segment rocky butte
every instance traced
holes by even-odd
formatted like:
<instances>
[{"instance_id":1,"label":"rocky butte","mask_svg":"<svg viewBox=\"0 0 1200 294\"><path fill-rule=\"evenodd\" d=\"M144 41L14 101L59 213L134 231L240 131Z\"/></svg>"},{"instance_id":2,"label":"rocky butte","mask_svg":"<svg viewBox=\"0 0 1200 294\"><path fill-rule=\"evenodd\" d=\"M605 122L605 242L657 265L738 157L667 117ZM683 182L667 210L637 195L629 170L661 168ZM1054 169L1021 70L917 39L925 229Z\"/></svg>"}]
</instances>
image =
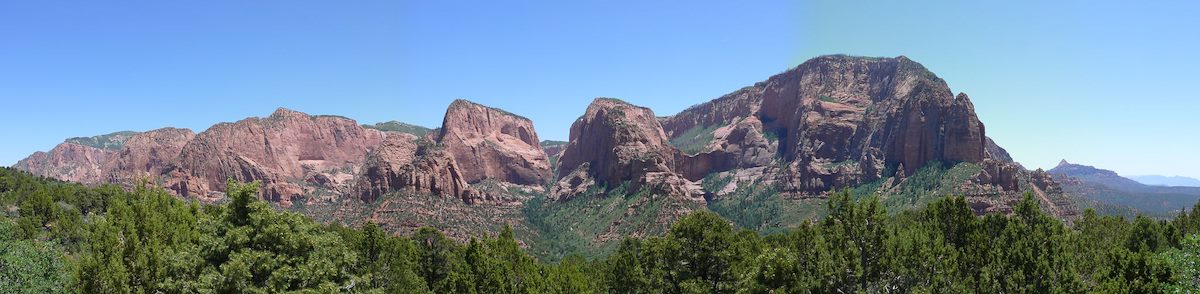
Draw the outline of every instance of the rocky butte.
<instances>
[{"instance_id":1,"label":"rocky butte","mask_svg":"<svg viewBox=\"0 0 1200 294\"><path fill-rule=\"evenodd\" d=\"M445 114L438 140L464 169L464 177L467 182L474 183L487 180L524 185L542 185L552 179L551 168L547 155L540 146L540 141L530 120L501 110L460 99L452 103Z\"/></svg>"},{"instance_id":2,"label":"rocky butte","mask_svg":"<svg viewBox=\"0 0 1200 294\"><path fill-rule=\"evenodd\" d=\"M904 57L890 58L864 58L841 56L825 56L810 60L793 69L712 101L691 108L662 120L666 133L676 137L692 129L716 127L714 138L698 157L708 159L691 175L737 168L751 168L767 165L774 156L787 163L782 179L785 192L800 194L821 194L833 188L851 186L885 176L884 170L898 169L909 175L929 161L980 162L984 159L985 129L976 116L970 98L964 94L954 95L946 84L919 64Z\"/></svg>"},{"instance_id":3,"label":"rocky butte","mask_svg":"<svg viewBox=\"0 0 1200 294\"><path fill-rule=\"evenodd\" d=\"M671 145L651 109L635 106L613 98L597 98L591 104L584 115L572 125L569 142L559 160L558 174L561 179L551 195L557 199L564 200L574 197L593 183L615 186L627 181L631 182L631 191L638 191L644 187L658 193L680 198L693 198L700 195L688 189L686 180L675 171L679 150Z\"/></svg>"},{"instance_id":4,"label":"rocky butte","mask_svg":"<svg viewBox=\"0 0 1200 294\"><path fill-rule=\"evenodd\" d=\"M880 193L898 184L930 162L974 163L994 172L981 171L975 179L963 183L957 192L984 197L972 198L979 212L1004 211L1026 191L1040 192L1026 184L1050 178L1042 173L1027 171L1011 160L1007 153L986 136L984 124L978 120L969 96L962 93L955 95L944 81L921 65L903 56L892 58L872 58L835 55L818 57L766 80L687 109L678 114L660 119L664 131L672 140L698 146L698 152L677 159L677 171L694 182L711 173L731 173L734 179L729 185L758 182L777 186L782 194L791 198L821 197L833 189L852 187L887 178ZM1047 192L1043 204L1067 215L1074 215L1074 208L1068 208L1060 191L1048 183L1040 191ZM718 194L730 191L730 187L712 192Z\"/></svg>"},{"instance_id":5,"label":"rocky butte","mask_svg":"<svg viewBox=\"0 0 1200 294\"><path fill-rule=\"evenodd\" d=\"M431 194L458 198L468 203L508 201L507 195L482 192L470 186L488 182L497 184L527 187L540 190L551 177L549 161L539 142L531 121L507 112L460 99L453 102L448 108L440 131L420 138L406 134L389 134L382 147L369 154L363 175L358 179L360 194L363 200L372 201L391 191L405 191L418 194Z\"/></svg>"},{"instance_id":6,"label":"rocky butte","mask_svg":"<svg viewBox=\"0 0 1200 294\"><path fill-rule=\"evenodd\" d=\"M367 155L366 163L356 184L357 193L364 202L372 202L393 191L402 191L408 193L458 198L471 204L479 199L479 193L471 188L463 176L464 172L448 152L425 139L420 139L407 134L388 134L382 145Z\"/></svg>"}]
</instances>

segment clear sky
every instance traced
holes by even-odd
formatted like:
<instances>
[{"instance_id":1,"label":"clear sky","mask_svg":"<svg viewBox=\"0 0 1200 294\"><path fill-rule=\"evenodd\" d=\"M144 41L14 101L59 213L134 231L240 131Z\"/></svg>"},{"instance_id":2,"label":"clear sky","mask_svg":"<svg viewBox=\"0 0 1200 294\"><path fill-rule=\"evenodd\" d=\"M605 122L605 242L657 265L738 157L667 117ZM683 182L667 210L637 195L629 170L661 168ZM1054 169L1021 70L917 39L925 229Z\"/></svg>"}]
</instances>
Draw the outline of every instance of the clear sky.
<instances>
[{"instance_id":1,"label":"clear sky","mask_svg":"<svg viewBox=\"0 0 1200 294\"><path fill-rule=\"evenodd\" d=\"M771 76L814 56L839 53L876 56L908 55L948 81L953 91L969 93L989 135L1029 168L1052 167L1061 159L1112 169L1126 175L1153 174L1200 176L1200 141L1197 137L1200 76L1200 7L1192 1L832 1L810 2L756 1L559 1L499 3L492 1L89 1L5 1L0 4L0 103L5 119L0 125L0 165L9 165L35 151L49 149L67 137L172 126L202 131L213 123L267 115L280 106L315 114L342 114L364 123L397 120L433 127L439 125L446 106L455 98L465 98L530 117L543 139L567 139L570 124L595 96L619 97L666 116Z\"/></svg>"}]
</instances>

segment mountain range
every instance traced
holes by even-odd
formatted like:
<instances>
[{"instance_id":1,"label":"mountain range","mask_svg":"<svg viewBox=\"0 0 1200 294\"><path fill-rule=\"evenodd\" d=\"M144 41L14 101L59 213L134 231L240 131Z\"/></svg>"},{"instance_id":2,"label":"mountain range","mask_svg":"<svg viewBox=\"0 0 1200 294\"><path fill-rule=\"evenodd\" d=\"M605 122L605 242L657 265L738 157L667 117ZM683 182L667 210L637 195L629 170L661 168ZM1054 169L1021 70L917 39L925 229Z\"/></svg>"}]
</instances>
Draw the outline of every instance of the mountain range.
<instances>
[{"instance_id":1,"label":"mountain range","mask_svg":"<svg viewBox=\"0 0 1200 294\"><path fill-rule=\"evenodd\" d=\"M1148 175L1140 175L1138 176L1130 176L1129 178L1131 179L1147 185L1160 186L1194 187L1200 187L1200 179L1190 178L1192 177L1176 176Z\"/></svg>"},{"instance_id":2,"label":"mountain range","mask_svg":"<svg viewBox=\"0 0 1200 294\"><path fill-rule=\"evenodd\" d=\"M69 139L47 152L36 152L13 166L38 175L89 184L158 185L181 197L208 203L225 201L226 181L261 181L261 196L279 208L300 212L322 221L356 225L370 220L395 233L406 233L422 226L433 226L460 240L495 231L504 224L512 227L520 240L537 254L552 255L574 246L611 248L615 239L661 233L675 220L694 210L710 209L742 227L765 231L791 227L823 215L823 200L834 190L851 189L858 195L875 195L891 208L918 207L945 195L964 195L975 213L1008 213L1029 192L1051 215L1070 220L1078 214L1076 203L1053 172L1072 173L1063 165L1050 172L1025 169L987 135L968 95L952 92L945 81L907 57L883 58L833 55L814 58L779 74L669 116L658 116L650 109L612 98L596 98L572 124L567 142L541 141L531 120L503 110L459 99L447 107L441 127L430 129L394 121L365 126L342 116L312 115L282 108L267 116L217 124L201 132L171 128ZM1097 173L1096 178L1123 188L1130 184Z\"/></svg>"},{"instance_id":3,"label":"mountain range","mask_svg":"<svg viewBox=\"0 0 1200 294\"><path fill-rule=\"evenodd\" d=\"M1085 165L1075 164L1062 160L1057 166L1049 171L1063 187L1066 192L1092 204L1086 206L1099 205L1098 210L1106 210L1114 214L1123 214L1127 216L1136 213L1143 213L1163 217L1170 216L1178 211L1189 208L1200 199L1200 187L1174 187L1147 185L1129 178L1123 177L1113 171ZM1119 213L1112 210L1122 210L1125 206L1136 210Z\"/></svg>"}]
</instances>

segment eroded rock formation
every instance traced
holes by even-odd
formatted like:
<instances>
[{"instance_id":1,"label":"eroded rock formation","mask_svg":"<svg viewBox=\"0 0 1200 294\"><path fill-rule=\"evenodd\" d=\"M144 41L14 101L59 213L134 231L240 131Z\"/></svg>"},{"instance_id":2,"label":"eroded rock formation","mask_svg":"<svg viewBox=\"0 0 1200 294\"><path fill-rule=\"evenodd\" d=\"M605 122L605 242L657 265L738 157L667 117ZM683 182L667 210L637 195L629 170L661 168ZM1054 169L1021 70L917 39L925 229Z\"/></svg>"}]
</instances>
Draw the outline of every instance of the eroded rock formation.
<instances>
[{"instance_id":1,"label":"eroded rock formation","mask_svg":"<svg viewBox=\"0 0 1200 294\"><path fill-rule=\"evenodd\" d=\"M1054 203L1062 193L1046 180L1030 185L1042 178L1013 162L1007 152L986 136L985 128L976 115L970 97L961 93L955 95L944 81L919 64L905 57L885 58L822 56L810 60L794 68L714 100L691 107L676 115L660 119L665 132L672 140L693 143L700 138L710 139L697 154L677 158L678 171L693 181L711 173L735 170L754 181L775 182L788 198L818 197L834 189L858 186L871 181L891 177L897 183L933 161L950 164L966 162L980 164L982 171L968 185L971 191L994 189L989 195L1004 195L1005 199L1019 199L1022 192L1032 186L1040 187Z\"/></svg>"},{"instance_id":2,"label":"eroded rock formation","mask_svg":"<svg viewBox=\"0 0 1200 294\"><path fill-rule=\"evenodd\" d=\"M36 175L56 178L62 180L90 184L100 184L106 178L104 168L116 154L115 150L102 149L71 142L63 142L47 152L38 151L28 157L17 162L13 167L17 169L24 170Z\"/></svg>"},{"instance_id":3,"label":"eroded rock formation","mask_svg":"<svg viewBox=\"0 0 1200 294\"><path fill-rule=\"evenodd\" d=\"M597 98L571 127L569 143L543 147L530 119L461 99L449 105L440 129L430 130L396 122L372 125L370 130L349 119L335 116L313 116L281 108L270 116L218 124L196 135L189 130L168 128L141 133L126 132L88 138L76 138L21 161L16 167L41 175L85 183L130 183L146 177L186 197L217 200L228 179L263 182L263 196L286 206L295 200L314 201L361 199L371 203L392 190L451 197L470 203L515 202L492 194L517 186L532 192L551 182L549 196L559 200L571 199L603 187L610 189L628 183L628 193L646 192L679 200L671 207L685 207L736 189L739 184L771 185L788 198L817 198L834 189L857 186L880 178L897 184L932 161L977 163L981 170L962 187L997 204L982 209L1002 212L1008 200L989 200L988 195L1011 195L1034 187L1051 204L1062 191L1045 172L1025 170L987 136L967 94L954 94L944 81L907 57L881 58L822 56L765 80L668 117L656 117L651 110L608 98ZM697 186L708 176L726 171L736 179L718 191L703 191ZM558 158L552 167L548 151Z\"/></svg>"},{"instance_id":4,"label":"eroded rock formation","mask_svg":"<svg viewBox=\"0 0 1200 294\"><path fill-rule=\"evenodd\" d=\"M218 124L199 134L185 146L172 167L174 183L169 186L180 188L177 192L182 195L206 195L210 192L223 190L228 177L241 182L261 181L265 198L288 205L293 197L309 195L316 189L311 182L328 181L322 188L344 192L367 152L382 141L382 132L361 127L354 120L333 116L312 116L296 111L280 108L267 118L249 118L233 123Z\"/></svg>"},{"instance_id":5,"label":"eroded rock formation","mask_svg":"<svg viewBox=\"0 0 1200 294\"><path fill-rule=\"evenodd\" d=\"M541 185L552 179L551 168L546 154L539 145L540 141L530 120L504 111L459 99L453 102L446 111L438 142L447 149L448 154L452 155L462 169L463 176L467 182L474 183L486 180L492 180L523 185Z\"/></svg>"},{"instance_id":6,"label":"eroded rock formation","mask_svg":"<svg viewBox=\"0 0 1200 294\"><path fill-rule=\"evenodd\" d=\"M184 147L195 135L191 130L176 128L162 128L133 135L125 143L121 151L117 153L113 160L106 165L106 176L108 182L129 184L144 179L156 183L166 167L170 165L178 156Z\"/></svg>"},{"instance_id":7,"label":"eroded rock formation","mask_svg":"<svg viewBox=\"0 0 1200 294\"><path fill-rule=\"evenodd\" d=\"M470 188L463 175L463 171L456 163L454 159L446 149L426 140L400 134L389 134L381 146L367 155L366 163L356 185L360 197L367 202L373 202L384 194L393 191L403 191L419 195L434 195L459 198L469 203L477 201L479 193Z\"/></svg>"},{"instance_id":8,"label":"eroded rock formation","mask_svg":"<svg viewBox=\"0 0 1200 294\"><path fill-rule=\"evenodd\" d=\"M795 68L712 101L691 108L662 120L668 134L678 135L697 127L719 126L718 131L732 127L732 136L714 132L713 142L697 156L707 163L691 163L710 167L707 172L767 165L777 155L787 168L780 173L786 193L817 194L834 188L850 186L887 176L882 172L902 166L909 175L930 161L963 162L981 162L985 156L986 139L983 125L976 116L970 98L964 94L954 95L946 84L919 64L904 57L890 58L870 58L839 56L823 56L808 61ZM699 172L689 171L689 177L695 178Z\"/></svg>"},{"instance_id":9,"label":"eroded rock formation","mask_svg":"<svg viewBox=\"0 0 1200 294\"><path fill-rule=\"evenodd\" d=\"M689 189L692 183L676 172L677 161L680 151L670 145L660 124L650 109L632 105L620 100L608 98L597 98L589 106L584 115L575 121L571 128L570 140L559 161L558 174L562 179L552 192L552 196L560 199L569 198L580 190L578 184L592 183L585 178L594 179L595 183L613 187L629 182L631 191L638 191L646 187L652 192L679 198L691 199L699 196Z\"/></svg>"}]
</instances>

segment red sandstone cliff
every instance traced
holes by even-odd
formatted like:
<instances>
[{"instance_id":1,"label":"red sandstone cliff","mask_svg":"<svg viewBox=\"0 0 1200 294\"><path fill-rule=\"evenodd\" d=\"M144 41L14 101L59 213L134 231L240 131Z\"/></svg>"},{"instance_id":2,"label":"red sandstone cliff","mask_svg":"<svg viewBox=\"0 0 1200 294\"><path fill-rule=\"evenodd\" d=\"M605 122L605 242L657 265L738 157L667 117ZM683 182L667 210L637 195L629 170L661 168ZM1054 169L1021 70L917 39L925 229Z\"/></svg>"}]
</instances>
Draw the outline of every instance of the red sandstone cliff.
<instances>
[{"instance_id":1,"label":"red sandstone cliff","mask_svg":"<svg viewBox=\"0 0 1200 294\"><path fill-rule=\"evenodd\" d=\"M38 151L26 158L19 161L13 167L17 169L24 170L36 175L56 178L62 180L90 184L96 184L103 183L106 177L104 167L116 154L115 150L102 149L70 142L63 142L47 152Z\"/></svg>"},{"instance_id":2,"label":"red sandstone cliff","mask_svg":"<svg viewBox=\"0 0 1200 294\"><path fill-rule=\"evenodd\" d=\"M195 136L182 150L169 171L172 179L169 186L181 195L205 197L215 191L222 191L228 177L242 182L261 181L265 198L289 205L292 198L314 192L316 184L325 189L346 193L350 181L370 149L380 144L383 138L382 132L361 127L354 120L332 116L312 116L291 110L280 108L267 118L249 118L233 123L218 124Z\"/></svg>"},{"instance_id":3,"label":"red sandstone cliff","mask_svg":"<svg viewBox=\"0 0 1200 294\"><path fill-rule=\"evenodd\" d=\"M470 203L477 201L479 193L470 188L463 175L463 171L456 163L447 150L426 140L400 134L389 134L381 146L367 155L366 163L362 170L362 175L357 179L356 188L363 201L372 202L387 193L394 191L402 191L415 194L424 194L458 198Z\"/></svg>"},{"instance_id":4,"label":"red sandstone cliff","mask_svg":"<svg viewBox=\"0 0 1200 294\"><path fill-rule=\"evenodd\" d=\"M115 155L113 159L105 165L106 182L131 184L143 179L151 180L153 184L159 179L165 168L173 162L180 153L183 148L195 135L191 130L175 128L163 128L133 135L126 141L122 150Z\"/></svg>"},{"instance_id":5,"label":"red sandstone cliff","mask_svg":"<svg viewBox=\"0 0 1200 294\"><path fill-rule=\"evenodd\" d=\"M882 177L885 170L902 166L909 175L931 160L981 162L984 157L985 136L983 124L976 117L971 101L965 94L953 95L946 83L919 64L904 57L890 58L870 58L839 56L822 56L766 80L662 120L667 134L678 135L697 127L720 126L723 133L714 135L714 141L696 157L707 158L697 170L707 172L768 165L775 154L788 165L780 175L785 191L804 194L821 193L837 187L851 186ZM777 146L759 137L777 138ZM689 177L696 178L699 172L689 171Z\"/></svg>"},{"instance_id":6,"label":"red sandstone cliff","mask_svg":"<svg viewBox=\"0 0 1200 294\"><path fill-rule=\"evenodd\" d=\"M539 139L530 120L501 110L460 99L453 102L446 111L438 141L456 161L462 169L464 179L471 184L485 180L492 180L523 185L542 185L552 178L548 157L539 145Z\"/></svg>"},{"instance_id":7,"label":"red sandstone cliff","mask_svg":"<svg viewBox=\"0 0 1200 294\"><path fill-rule=\"evenodd\" d=\"M670 145L661 126L650 109L632 105L620 100L607 98L596 98L584 114L572 125L569 142L558 162L559 181L552 192L554 198L565 199L574 197L594 182L613 187L629 181L631 191L637 191L647 187L651 192L690 200L702 195L692 192L692 183L675 171L680 151Z\"/></svg>"}]
</instances>

